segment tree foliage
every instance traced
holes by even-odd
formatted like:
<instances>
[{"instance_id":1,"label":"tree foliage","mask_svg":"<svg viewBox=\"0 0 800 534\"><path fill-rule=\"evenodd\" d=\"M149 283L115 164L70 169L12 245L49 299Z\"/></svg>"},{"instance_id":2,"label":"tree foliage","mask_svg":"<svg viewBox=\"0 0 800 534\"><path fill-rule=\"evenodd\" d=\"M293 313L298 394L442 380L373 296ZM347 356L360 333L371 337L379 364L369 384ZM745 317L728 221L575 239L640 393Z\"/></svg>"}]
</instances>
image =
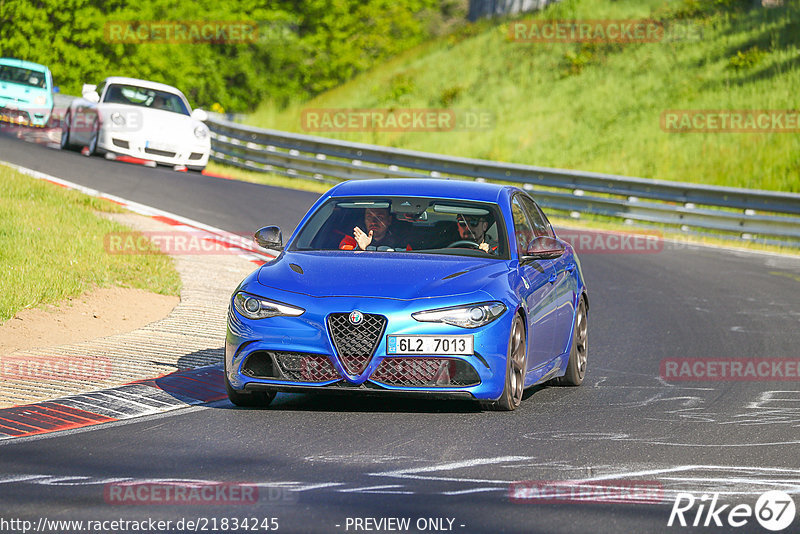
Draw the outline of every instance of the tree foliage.
<instances>
[{"instance_id":1,"label":"tree foliage","mask_svg":"<svg viewBox=\"0 0 800 534\"><path fill-rule=\"evenodd\" d=\"M96 83L109 75L122 75L154 80L177 86L184 91L194 106L210 106L216 102L229 111L245 111L268 99L281 104L293 99L308 97L336 86L384 59L416 45L438 30L436 26L463 14L452 10L453 0L250 0L200 0L193 2L170 0L0 0L0 56L20 58L48 65L63 93L78 94L83 83ZM107 24L129 20L133 25L155 21L225 21L255 23L258 27L258 37L250 42L218 43L179 43L157 42L134 43L116 42L107 35Z\"/></svg>"}]
</instances>

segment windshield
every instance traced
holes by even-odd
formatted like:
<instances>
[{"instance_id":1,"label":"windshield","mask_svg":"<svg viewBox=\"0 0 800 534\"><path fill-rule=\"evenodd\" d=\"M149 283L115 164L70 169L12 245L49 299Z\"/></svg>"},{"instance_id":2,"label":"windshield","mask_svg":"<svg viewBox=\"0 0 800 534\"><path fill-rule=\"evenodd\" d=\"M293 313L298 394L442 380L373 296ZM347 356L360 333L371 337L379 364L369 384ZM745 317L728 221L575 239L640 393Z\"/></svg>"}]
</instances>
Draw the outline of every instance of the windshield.
<instances>
[{"instance_id":1,"label":"windshield","mask_svg":"<svg viewBox=\"0 0 800 534\"><path fill-rule=\"evenodd\" d=\"M7 65L0 65L0 81L9 82L34 87L46 89L46 77L44 72L18 67Z\"/></svg>"},{"instance_id":2,"label":"windshield","mask_svg":"<svg viewBox=\"0 0 800 534\"><path fill-rule=\"evenodd\" d=\"M132 105L168 111L188 116L190 113L184 101L176 94L163 91L135 86L118 84L112 84L107 88L104 99L104 103L112 103Z\"/></svg>"},{"instance_id":3,"label":"windshield","mask_svg":"<svg viewBox=\"0 0 800 534\"><path fill-rule=\"evenodd\" d=\"M497 204L455 200L414 197L367 198L331 199L317 209L301 230L292 246L292 250L303 251L335 250L348 251L371 251L395 253L427 253L508 259L508 248L501 214Z\"/></svg>"}]
</instances>

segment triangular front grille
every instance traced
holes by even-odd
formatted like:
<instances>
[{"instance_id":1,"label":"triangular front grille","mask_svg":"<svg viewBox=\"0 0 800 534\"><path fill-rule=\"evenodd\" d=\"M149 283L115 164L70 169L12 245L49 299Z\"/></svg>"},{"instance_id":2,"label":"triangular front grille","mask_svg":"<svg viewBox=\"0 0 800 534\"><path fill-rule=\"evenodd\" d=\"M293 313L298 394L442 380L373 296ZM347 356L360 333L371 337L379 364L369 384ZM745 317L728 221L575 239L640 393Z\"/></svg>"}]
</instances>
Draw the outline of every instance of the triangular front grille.
<instances>
[{"instance_id":1,"label":"triangular front grille","mask_svg":"<svg viewBox=\"0 0 800 534\"><path fill-rule=\"evenodd\" d=\"M363 318L359 324L354 324L349 320L351 313L331 313L327 319L327 325L338 356L345 369L350 375L357 376L364 372L372 358L382 338L386 326L387 320L384 316L372 314L362 314Z\"/></svg>"}]
</instances>

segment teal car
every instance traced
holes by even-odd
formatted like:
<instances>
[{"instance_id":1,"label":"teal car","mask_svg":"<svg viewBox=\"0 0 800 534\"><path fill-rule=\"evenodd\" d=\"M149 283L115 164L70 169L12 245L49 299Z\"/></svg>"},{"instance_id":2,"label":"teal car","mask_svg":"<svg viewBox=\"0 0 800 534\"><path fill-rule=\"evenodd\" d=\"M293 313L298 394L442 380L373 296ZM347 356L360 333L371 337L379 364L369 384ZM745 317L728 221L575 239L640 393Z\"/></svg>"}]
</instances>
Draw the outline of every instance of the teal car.
<instances>
[{"instance_id":1,"label":"teal car","mask_svg":"<svg viewBox=\"0 0 800 534\"><path fill-rule=\"evenodd\" d=\"M26 126L44 127L48 124L53 108L53 85L52 74L46 66L39 64L12 58L0 58L0 121Z\"/></svg>"}]
</instances>

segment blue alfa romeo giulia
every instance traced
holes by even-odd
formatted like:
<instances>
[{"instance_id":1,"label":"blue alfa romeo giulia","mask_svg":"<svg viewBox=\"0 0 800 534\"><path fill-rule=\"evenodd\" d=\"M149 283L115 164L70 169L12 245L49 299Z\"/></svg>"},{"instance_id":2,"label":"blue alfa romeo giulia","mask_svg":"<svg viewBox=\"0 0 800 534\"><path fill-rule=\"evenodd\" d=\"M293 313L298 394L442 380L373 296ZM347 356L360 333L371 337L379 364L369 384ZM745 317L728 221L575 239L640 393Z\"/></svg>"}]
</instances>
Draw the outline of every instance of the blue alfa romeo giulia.
<instances>
[{"instance_id":1,"label":"blue alfa romeo giulia","mask_svg":"<svg viewBox=\"0 0 800 534\"><path fill-rule=\"evenodd\" d=\"M544 213L526 192L511 186L448 180L372 180L344 182L332 188L315 203L284 246L279 227L265 227L256 232L256 242L281 254L249 275L234 292L229 309L225 361L226 386L230 400L238 406L268 405L278 392L309 392L388 393L474 399L493 409L512 410L519 406L525 388L541 383L580 386L586 373L588 297L578 257L570 245L558 239Z\"/></svg>"}]
</instances>

